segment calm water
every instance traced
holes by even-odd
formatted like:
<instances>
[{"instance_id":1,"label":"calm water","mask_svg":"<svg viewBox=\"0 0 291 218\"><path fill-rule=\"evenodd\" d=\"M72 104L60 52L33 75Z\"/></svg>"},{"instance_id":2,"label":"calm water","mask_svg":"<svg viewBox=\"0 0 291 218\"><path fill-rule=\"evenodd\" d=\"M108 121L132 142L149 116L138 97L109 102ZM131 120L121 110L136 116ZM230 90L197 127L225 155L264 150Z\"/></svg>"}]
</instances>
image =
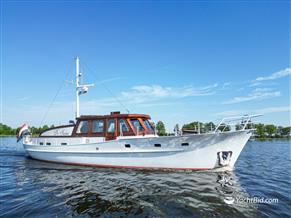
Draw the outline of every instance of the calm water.
<instances>
[{"instance_id":1,"label":"calm water","mask_svg":"<svg viewBox=\"0 0 291 218\"><path fill-rule=\"evenodd\" d=\"M21 144L17 144L14 138L1 138L0 151L1 182L0 203L0 217L69 217L73 216L84 217L175 217L266 217L290 217L291 211L291 196L290 171L291 161L290 154L291 144L287 141L259 142L248 142L237 163L235 171L230 173L214 172L165 172L134 170L104 169L70 166L47 163L30 159L26 157ZM261 203L246 203L236 201L232 204L227 204L224 200L252 198L253 197L276 198L278 203L267 204Z\"/></svg>"}]
</instances>

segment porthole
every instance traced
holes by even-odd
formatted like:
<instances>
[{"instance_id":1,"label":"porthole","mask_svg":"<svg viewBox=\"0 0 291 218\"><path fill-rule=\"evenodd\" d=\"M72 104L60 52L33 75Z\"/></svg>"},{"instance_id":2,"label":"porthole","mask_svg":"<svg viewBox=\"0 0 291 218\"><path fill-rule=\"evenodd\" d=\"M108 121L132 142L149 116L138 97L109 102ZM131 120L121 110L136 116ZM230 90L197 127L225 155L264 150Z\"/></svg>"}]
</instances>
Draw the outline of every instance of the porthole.
<instances>
[{"instance_id":1,"label":"porthole","mask_svg":"<svg viewBox=\"0 0 291 218\"><path fill-rule=\"evenodd\" d=\"M126 149L127 148L130 148L132 146L129 144L125 144Z\"/></svg>"},{"instance_id":2,"label":"porthole","mask_svg":"<svg viewBox=\"0 0 291 218\"><path fill-rule=\"evenodd\" d=\"M182 143L181 146L189 146L189 143Z\"/></svg>"},{"instance_id":3,"label":"porthole","mask_svg":"<svg viewBox=\"0 0 291 218\"><path fill-rule=\"evenodd\" d=\"M155 147L161 147L161 144L154 144Z\"/></svg>"}]
</instances>

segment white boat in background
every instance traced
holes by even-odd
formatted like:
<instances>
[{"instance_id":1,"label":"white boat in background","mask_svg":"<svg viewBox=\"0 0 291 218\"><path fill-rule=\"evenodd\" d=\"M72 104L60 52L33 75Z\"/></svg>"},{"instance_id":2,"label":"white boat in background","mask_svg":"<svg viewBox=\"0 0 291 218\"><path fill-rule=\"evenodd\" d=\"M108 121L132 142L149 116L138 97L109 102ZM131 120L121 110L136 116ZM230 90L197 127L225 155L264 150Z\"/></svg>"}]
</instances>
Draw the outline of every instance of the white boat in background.
<instances>
[{"instance_id":1,"label":"white boat in background","mask_svg":"<svg viewBox=\"0 0 291 218\"><path fill-rule=\"evenodd\" d=\"M179 169L184 170L205 170L224 167L229 169L233 168L242 150L252 134L253 129L248 129L251 119L259 115L236 117L228 119L223 119L213 132L198 134L181 134L173 136L165 136L159 137L156 132L150 121L150 116L143 114L122 114L119 112L112 112L108 115L94 115L80 116L79 111L79 96L87 92L90 85L80 85L80 79L81 75L79 71L79 58L76 58L76 122L72 124L54 127L43 132L37 137L32 137L27 130L27 126L24 126L19 132L18 137L23 139L23 145L26 152L31 158L46 161L68 164L102 167L123 168ZM233 131L223 131L229 122L239 120L241 129Z\"/></svg>"}]
</instances>

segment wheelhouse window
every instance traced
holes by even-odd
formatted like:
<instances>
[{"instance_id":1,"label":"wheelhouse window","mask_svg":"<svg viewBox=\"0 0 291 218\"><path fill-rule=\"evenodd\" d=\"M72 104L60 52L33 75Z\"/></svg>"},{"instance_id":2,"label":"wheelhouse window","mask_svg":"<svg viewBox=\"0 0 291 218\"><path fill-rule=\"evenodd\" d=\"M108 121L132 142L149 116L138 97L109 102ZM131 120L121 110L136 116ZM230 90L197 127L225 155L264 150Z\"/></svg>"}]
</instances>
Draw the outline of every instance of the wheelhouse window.
<instances>
[{"instance_id":1,"label":"wheelhouse window","mask_svg":"<svg viewBox=\"0 0 291 218\"><path fill-rule=\"evenodd\" d=\"M144 119L143 121L145 125L148 130L149 133L154 133L155 131L151 124L150 123L147 119Z\"/></svg>"},{"instance_id":2,"label":"wheelhouse window","mask_svg":"<svg viewBox=\"0 0 291 218\"><path fill-rule=\"evenodd\" d=\"M109 119L107 125L107 132L110 133L114 133L115 131L115 120L113 119Z\"/></svg>"},{"instance_id":3,"label":"wheelhouse window","mask_svg":"<svg viewBox=\"0 0 291 218\"><path fill-rule=\"evenodd\" d=\"M145 130L144 129L140 123L138 119L131 119L131 122L134 128L137 132L141 132Z\"/></svg>"},{"instance_id":4,"label":"wheelhouse window","mask_svg":"<svg viewBox=\"0 0 291 218\"><path fill-rule=\"evenodd\" d=\"M126 124L125 120L123 119L119 119L119 123L120 131L121 133L128 132L129 132L129 129L127 125Z\"/></svg>"},{"instance_id":5,"label":"wheelhouse window","mask_svg":"<svg viewBox=\"0 0 291 218\"><path fill-rule=\"evenodd\" d=\"M94 120L92 126L92 132L95 133L103 133L104 127L104 120Z\"/></svg>"},{"instance_id":6,"label":"wheelhouse window","mask_svg":"<svg viewBox=\"0 0 291 218\"><path fill-rule=\"evenodd\" d=\"M88 121L81 121L79 124L78 129L77 127L77 132L75 133L80 134L84 134L88 133Z\"/></svg>"}]
</instances>

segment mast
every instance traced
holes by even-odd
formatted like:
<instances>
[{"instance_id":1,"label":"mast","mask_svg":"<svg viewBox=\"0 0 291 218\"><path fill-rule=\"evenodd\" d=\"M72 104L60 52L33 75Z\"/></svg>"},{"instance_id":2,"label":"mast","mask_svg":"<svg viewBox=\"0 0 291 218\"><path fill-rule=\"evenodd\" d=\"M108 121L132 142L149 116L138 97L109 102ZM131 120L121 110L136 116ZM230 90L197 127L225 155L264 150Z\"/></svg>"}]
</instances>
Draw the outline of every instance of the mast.
<instances>
[{"instance_id":1,"label":"mast","mask_svg":"<svg viewBox=\"0 0 291 218\"><path fill-rule=\"evenodd\" d=\"M80 115L79 100L79 90L80 82L80 78L81 74L80 76L79 65L79 58L77 55L76 60L76 117L77 119Z\"/></svg>"},{"instance_id":2,"label":"mast","mask_svg":"<svg viewBox=\"0 0 291 218\"><path fill-rule=\"evenodd\" d=\"M77 119L80 115L80 100L79 98L81 94L84 94L88 92L89 88L90 87L95 85L93 84L87 84L81 85L80 83L80 79L82 75L80 72L80 60L78 56L76 58L76 117Z\"/></svg>"}]
</instances>

